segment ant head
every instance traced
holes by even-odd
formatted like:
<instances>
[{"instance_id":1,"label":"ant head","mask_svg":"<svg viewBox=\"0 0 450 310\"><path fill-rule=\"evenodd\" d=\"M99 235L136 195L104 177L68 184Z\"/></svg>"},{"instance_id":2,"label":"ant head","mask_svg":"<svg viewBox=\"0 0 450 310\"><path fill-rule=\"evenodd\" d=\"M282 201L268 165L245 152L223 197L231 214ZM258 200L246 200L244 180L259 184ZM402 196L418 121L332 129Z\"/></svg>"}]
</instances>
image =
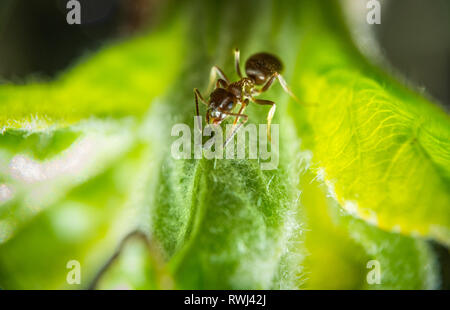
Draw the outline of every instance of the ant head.
<instances>
[{"instance_id":1,"label":"ant head","mask_svg":"<svg viewBox=\"0 0 450 310\"><path fill-rule=\"evenodd\" d=\"M265 83L274 73L281 73L283 67L280 60L276 56L266 53L259 53L252 56L246 61L245 68L247 76L253 80L256 85L261 85Z\"/></svg>"},{"instance_id":2,"label":"ant head","mask_svg":"<svg viewBox=\"0 0 450 310\"><path fill-rule=\"evenodd\" d=\"M207 123L212 123L216 125L220 124L228 115L222 112L230 112L234 107L236 103L236 97L230 92L222 88L217 88L211 93L209 103L209 108L206 115Z\"/></svg>"}]
</instances>

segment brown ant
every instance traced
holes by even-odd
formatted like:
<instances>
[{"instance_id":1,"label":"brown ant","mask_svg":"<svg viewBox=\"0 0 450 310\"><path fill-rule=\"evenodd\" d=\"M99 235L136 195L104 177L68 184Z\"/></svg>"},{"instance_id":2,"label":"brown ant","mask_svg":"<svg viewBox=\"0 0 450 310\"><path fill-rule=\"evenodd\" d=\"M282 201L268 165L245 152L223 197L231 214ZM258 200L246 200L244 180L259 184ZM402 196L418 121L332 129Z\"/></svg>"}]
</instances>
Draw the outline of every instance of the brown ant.
<instances>
[{"instance_id":1,"label":"brown ant","mask_svg":"<svg viewBox=\"0 0 450 310\"><path fill-rule=\"evenodd\" d=\"M248 120L248 116L243 113L250 101L260 105L270 105L271 107L267 116L267 132L269 140L271 142L270 129L271 122L275 112L276 106L275 102L263 99L255 99L254 97L268 90L277 78L285 91L292 97L297 100L295 96L289 89L285 80L281 75L283 68L281 61L274 55L266 53L258 53L251 56L245 63L245 70L247 77L243 76L240 69L240 53L237 48L234 53L235 59L235 69L240 79L232 84L230 81L219 67L215 66L211 67L210 82L208 89L211 89L217 74L219 78L216 82L215 88L210 95L209 101L205 101L197 88L194 89L196 109L196 115L199 116L198 98L208 107L206 113L206 124L219 125L223 120L229 116L234 116L233 130L230 135L226 140L224 145L225 147L240 127ZM234 114L233 109L240 103L240 108L238 112ZM236 126L239 118L244 118L237 128ZM263 85L259 89L255 86Z\"/></svg>"}]
</instances>

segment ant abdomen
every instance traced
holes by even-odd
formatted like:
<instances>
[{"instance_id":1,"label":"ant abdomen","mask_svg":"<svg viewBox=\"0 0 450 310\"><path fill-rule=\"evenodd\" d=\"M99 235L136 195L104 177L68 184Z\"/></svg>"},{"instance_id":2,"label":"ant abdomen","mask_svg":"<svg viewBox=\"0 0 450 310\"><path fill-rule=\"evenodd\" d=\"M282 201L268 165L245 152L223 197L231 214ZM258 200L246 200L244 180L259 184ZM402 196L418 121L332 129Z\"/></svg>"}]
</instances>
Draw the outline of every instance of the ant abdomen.
<instances>
[{"instance_id":1,"label":"ant abdomen","mask_svg":"<svg viewBox=\"0 0 450 310\"><path fill-rule=\"evenodd\" d=\"M275 56L268 53L258 53L253 55L247 60L245 64L245 68L247 76L254 80L256 85L261 85L265 83L274 73L279 73L283 70L283 66L280 60Z\"/></svg>"}]
</instances>

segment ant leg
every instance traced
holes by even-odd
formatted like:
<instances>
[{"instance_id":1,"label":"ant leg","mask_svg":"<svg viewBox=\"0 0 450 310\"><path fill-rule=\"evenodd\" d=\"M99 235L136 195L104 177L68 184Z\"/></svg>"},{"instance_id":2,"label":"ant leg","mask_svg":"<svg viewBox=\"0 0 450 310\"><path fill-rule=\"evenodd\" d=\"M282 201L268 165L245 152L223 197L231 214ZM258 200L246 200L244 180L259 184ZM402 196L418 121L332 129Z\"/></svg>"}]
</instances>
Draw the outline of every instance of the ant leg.
<instances>
[{"instance_id":1,"label":"ant leg","mask_svg":"<svg viewBox=\"0 0 450 310\"><path fill-rule=\"evenodd\" d=\"M236 125L240 117L241 116L236 116L236 117L233 123L232 130L232 134L229 135L231 136L227 138L226 143L224 146L225 147L228 143L230 139L234 136L234 133L238 131L238 129L244 124L239 124L237 129L236 126ZM237 114L239 115L243 115L243 113L249 102L249 100L247 99L243 102L242 103L241 107L239 110ZM247 120L246 118L245 123Z\"/></svg>"},{"instance_id":2,"label":"ant leg","mask_svg":"<svg viewBox=\"0 0 450 310\"><path fill-rule=\"evenodd\" d=\"M249 101L247 98L242 104L240 110L239 108L238 114L242 114L247 106L249 102ZM233 122L233 127L237 124L239 117L236 117L234 123Z\"/></svg>"},{"instance_id":3,"label":"ant leg","mask_svg":"<svg viewBox=\"0 0 450 310\"><path fill-rule=\"evenodd\" d=\"M240 68L240 53L239 49L235 49L234 53L235 59L235 69L239 77L240 78L242 79L243 77Z\"/></svg>"},{"instance_id":4,"label":"ant leg","mask_svg":"<svg viewBox=\"0 0 450 310\"><path fill-rule=\"evenodd\" d=\"M221 80L223 79L218 79L216 83L216 88L223 87L221 88L226 88L228 86L226 82L227 81Z\"/></svg>"},{"instance_id":5,"label":"ant leg","mask_svg":"<svg viewBox=\"0 0 450 310\"><path fill-rule=\"evenodd\" d=\"M210 74L210 79L208 87L207 93L210 93L212 87L217 75L219 75L220 79L222 79L227 85L230 83L229 80L221 69L217 66L213 66L211 69Z\"/></svg>"},{"instance_id":6,"label":"ant leg","mask_svg":"<svg viewBox=\"0 0 450 310\"><path fill-rule=\"evenodd\" d=\"M289 94L295 101L299 102L298 98L295 95L290 89L287 84L287 83L281 75L277 73L277 77L279 81L285 92Z\"/></svg>"},{"instance_id":7,"label":"ant leg","mask_svg":"<svg viewBox=\"0 0 450 310\"><path fill-rule=\"evenodd\" d=\"M275 102L269 100L259 99L252 99L256 104L263 105L270 105L272 106L268 113L267 118L267 130L268 140L271 141L271 137L270 130L272 120L276 109L276 105Z\"/></svg>"},{"instance_id":8,"label":"ant leg","mask_svg":"<svg viewBox=\"0 0 450 310\"><path fill-rule=\"evenodd\" d=\"M276 79L278 79L284 91L290 95L295 101L299 102L298 98L295 95L289 88L286 81L284 79L280 74L276 72L276 73L273 74L266 83L260 90L256 90L254 95L258 95L268 90L275 80Z\"/></svg>"},{"instance_id":9,"label":"ant leg","mask_svg":"<svg viewBox=\"0 0 450 310\"><path fill-rule=\"evenodd\" d=\"M273 74L263 86L261 89L255 91L255 95L258 95L268 90L275 80L277 76L277 73L276 73L274 74Z\"/></svg>"},{"instance_id":10,"label":"ant leg","mask_svg":"<svg viewBox=\"0 0 450 310\"><path fill-rule=\"evenodd\" d=\"M210 118L209 117L210 113L210 109L209 108L206 112L206 124L210 124Z\"/></svg>"},{"instance_id":11,"label":"ant leg","mask_svg":"<svg viewBox=\"0 0 450 310\"><path fill-rule=\"evenodd\" d=\"M289 88L286 82L283 77L279 74L278 73L277 77L279 81L285 92L289 94L296 102L306 106L312 107L313 106L317 106L317 103L306 103L299 100L295 95Z\"/></svg>"},{"instance_id":12,"label":"ant leg","mask_svg":"<svg viewBox=\"0 0 450 310\"><path fill-rule=\"evenodd\" d=\"M224 149L231 140L239 129L246 123L248 119L248 115L243 114L239 113L223 112L221 113L226 114L232 116L236 116L236 120L237 119L241 117L244 118L243 122L240 123L231 133L226 139L225 143L224 143L223 147ZM242 111L242 106L241 109ZM234 125L233 126L234 128Z\"/></svg>"},{"instance_id":13,"label":"ant leg","mask_svg":"<svg viewBox=\"0 0 450 310\"><path fill-rule=\"evenodd\" d=\"M198 117L200 116L198 104L198 98L204 104L208 106L207 102L206 102L197 88L195 88L194 91L195 100L196 110L196 116ZM201 131L201 121L199 117L198 120L198 127Z\"/></svg>"}]
</instances>

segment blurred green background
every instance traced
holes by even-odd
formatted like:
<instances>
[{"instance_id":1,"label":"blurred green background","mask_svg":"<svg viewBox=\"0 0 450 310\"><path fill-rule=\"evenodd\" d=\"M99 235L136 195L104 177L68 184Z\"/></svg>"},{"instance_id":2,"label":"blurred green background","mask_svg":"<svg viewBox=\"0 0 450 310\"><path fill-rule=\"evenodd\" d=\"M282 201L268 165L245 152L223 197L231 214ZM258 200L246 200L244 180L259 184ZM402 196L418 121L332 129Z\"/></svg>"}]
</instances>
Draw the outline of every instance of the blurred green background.
<instances>
[{"instance_id":1,"label":"blurred green background","mask_svg":"<svg viewBox=\"0 0 450 310\"><path fill-rule=\"evenodd\" d=\"M69 26L65 20L65 0L3 0L0 4L0 77L19 82L31 74L46 78L51 78L71 64L74 60L98 49L106 42L132 35L140 30L147 29L158 22L158 12L165 1L161 0L79 0L83 7L82 26ZM395 69L423 88L446 106L450 106L450 91L448 86L450 82L450 3L445 0L424 1L418 0L381 0L382 23L371 28L384 56ZM367 1L363 0L346 1L346 5L363 7Z\"/></svg>"}]
</instances>

